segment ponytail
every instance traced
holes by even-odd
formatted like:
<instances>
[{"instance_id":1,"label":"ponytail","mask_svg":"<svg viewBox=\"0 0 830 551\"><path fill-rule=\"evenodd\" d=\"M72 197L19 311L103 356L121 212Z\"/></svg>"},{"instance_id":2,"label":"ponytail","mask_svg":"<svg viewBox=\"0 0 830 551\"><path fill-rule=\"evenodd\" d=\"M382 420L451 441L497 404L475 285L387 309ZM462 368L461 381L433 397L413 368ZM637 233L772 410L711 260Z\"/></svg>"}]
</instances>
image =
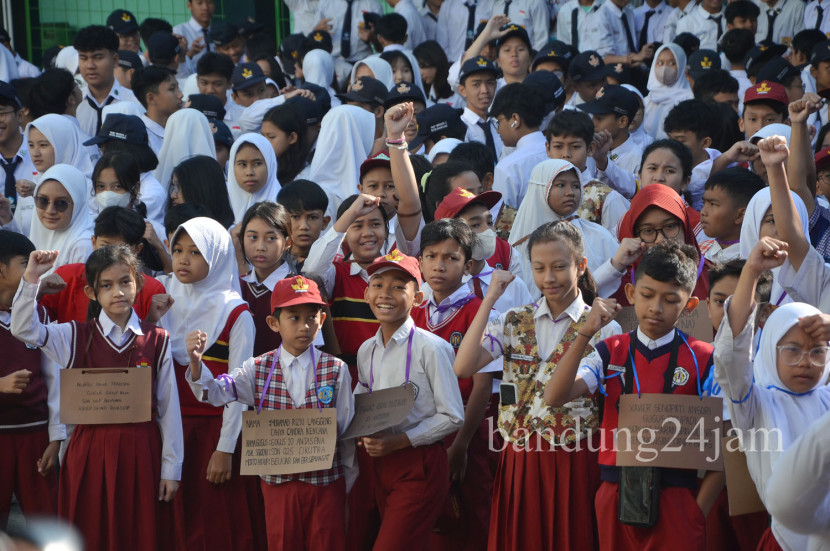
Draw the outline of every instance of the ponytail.
<instances>
[{"instance_id":1,"label":"ponytail","mask_svg":"<svg viewBox=\"0 0 830 551\"><path fill-rule=\"evenodd\" d=\"M585 245L583 236L580 230L568 221L560 220L542 225L532 232L528 238L527 254L530 259L533 247L540 244L560 240L566 243L573 253L576 261L580 262L585 256ZM582 294L583 301L587 304L591 304L598 295L598 287L586 265L584 273L578 278L577 286Z\"/></svg>"}]
</instances>

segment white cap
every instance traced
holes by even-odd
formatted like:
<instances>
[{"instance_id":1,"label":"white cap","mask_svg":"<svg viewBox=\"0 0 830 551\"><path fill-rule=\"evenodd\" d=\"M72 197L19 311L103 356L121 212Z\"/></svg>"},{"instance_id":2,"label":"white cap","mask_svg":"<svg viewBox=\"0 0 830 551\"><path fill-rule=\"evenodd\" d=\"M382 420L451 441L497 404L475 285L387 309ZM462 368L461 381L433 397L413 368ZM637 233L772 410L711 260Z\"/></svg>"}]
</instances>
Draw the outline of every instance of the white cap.
<instances>
[{"instance_id":1,"label":"white cap","mask_svg":"<svg viewBox=\"0 0 830 551\"><path fill-rule=\"evenodd\" d=\"M427 159L432 163L437 155L444 153L449 154L454 150L456 146L460 145L463 141L453 138L445 138L436 143L427 155Z\"/></svg>"},{"instance_id":2,"label":"white cap","mask_svg":"<svg viewBox=\"0 0 830 551\"><path fill-rule=\"evenodd\" d=\"M762 139L777 135L783 136L788 144L789 144L791 137L791 126L779 123L776 123L767 125L762 128L751 137L749 141L754 144L755 144Z\"/></svg>"}]
</instances>

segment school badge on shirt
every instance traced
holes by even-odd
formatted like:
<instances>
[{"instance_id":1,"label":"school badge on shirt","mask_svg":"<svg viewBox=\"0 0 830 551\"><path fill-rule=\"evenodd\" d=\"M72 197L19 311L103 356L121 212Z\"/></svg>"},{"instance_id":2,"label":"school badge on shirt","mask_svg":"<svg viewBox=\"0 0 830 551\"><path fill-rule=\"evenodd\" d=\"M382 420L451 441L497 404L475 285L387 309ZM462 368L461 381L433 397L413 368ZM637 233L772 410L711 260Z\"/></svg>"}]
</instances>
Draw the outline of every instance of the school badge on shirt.
<instances>
[{"instance_id":1,"label":"school badge on shirt","mask_svg":"<svg viewBox=\"0 0 830 551\"><path fill-rule=\"evenodd\" d=\"M674 371L673 380L673 386L682 386L686 384L689 380L690 376L688 371L683 368L678 366Z\"/></svg>"},{"instance_id":2,"label":"school badge on shirt","mask_svg":"<svg viewBox=\"0 0 830 551\"><path fill-rule=\"evenodd\" d=\"M319 401L325 405L328 405L332 403L334 388L330 385L324 385L319 388L317 392L317 396Z\"/></svg>"}]
</instances>

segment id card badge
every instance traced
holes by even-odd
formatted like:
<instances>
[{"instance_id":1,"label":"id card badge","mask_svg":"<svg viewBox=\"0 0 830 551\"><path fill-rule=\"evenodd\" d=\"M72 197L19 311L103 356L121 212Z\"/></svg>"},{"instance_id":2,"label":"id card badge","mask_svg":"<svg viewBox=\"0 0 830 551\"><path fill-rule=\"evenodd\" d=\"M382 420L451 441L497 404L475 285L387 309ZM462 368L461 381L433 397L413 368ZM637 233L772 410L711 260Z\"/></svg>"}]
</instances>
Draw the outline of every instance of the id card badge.
<instances>
[{"instance_id":1,"label":"id card badge","mask_svg":"<svg viewBox=\"0 0 830 551\"><path fill-rule=\"evenodd\" d=\"M517 404L518 389L516 383L503 382L499 385L500 401L501 406L511 406Z\"/></svg>"}]
</instances>

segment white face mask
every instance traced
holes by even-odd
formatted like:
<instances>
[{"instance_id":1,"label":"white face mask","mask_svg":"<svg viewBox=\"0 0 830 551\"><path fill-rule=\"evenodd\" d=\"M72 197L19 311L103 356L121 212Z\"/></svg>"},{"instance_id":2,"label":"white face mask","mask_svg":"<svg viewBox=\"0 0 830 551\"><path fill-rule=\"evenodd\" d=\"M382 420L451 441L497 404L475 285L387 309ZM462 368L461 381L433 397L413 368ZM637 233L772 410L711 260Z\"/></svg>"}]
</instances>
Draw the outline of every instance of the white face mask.
<instances>
[{"instance_id":1,"label":"white face mask","mask_svg":"<svg viewBox=\"0 0 830 551\"><path fill-rule=\"evenodd\" d=\"M495 254L496 244L496 235L493 229L488 229L480 233L476 234L476 242L473 248L472 257L475 260L485 260L491 257Z\"/></svg>"},{"instance_id":2,"label":"white face mask","mask_svg":"<svg viewBox=\"0 0 830 551\"><path fill-rule=\"evenodd\" d=\"M129 193L121 193L121 194L111 191L105 191L95 194L95 200L100 210L104 210L105 208L113 206L124 207L128 207L132 198Z\"/></svg>"},{"instance_id":3,"label":"white face mask","mask_svg":"<svg viewBox=\"0 0 830 551\"><path fill-rule=\"evenodd\" d=\"M677 80L678 75L678 71L677 67L663 66L655 67L655 76L657 80L661 83L666 86L670 86L674 84Z\"/></svg>"}]
</instances>

